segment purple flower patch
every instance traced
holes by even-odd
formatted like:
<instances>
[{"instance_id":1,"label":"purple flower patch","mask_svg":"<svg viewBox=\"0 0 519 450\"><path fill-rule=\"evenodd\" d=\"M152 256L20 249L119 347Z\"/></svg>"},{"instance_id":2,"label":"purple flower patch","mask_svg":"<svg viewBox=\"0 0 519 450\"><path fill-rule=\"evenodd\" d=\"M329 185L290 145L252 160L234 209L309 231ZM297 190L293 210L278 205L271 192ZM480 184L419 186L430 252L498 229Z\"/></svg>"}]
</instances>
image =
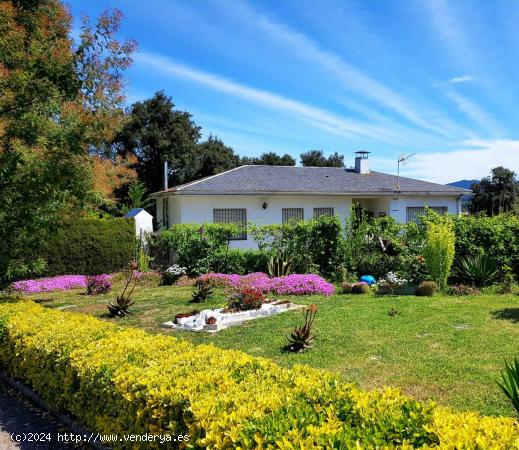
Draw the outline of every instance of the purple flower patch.
<instances>
[{"instance_id":1,"label":"purple flower patch","mask_svg":"<svg viewBox=\"0 0 519 450\"><path fill-rule=\"evenodd\" d=\"M28 294L67 290L80 288L85 289L87 286L87 276L83 275L63 275L59 276L37 279L33 279L14 282L11 287L17 291ZM109 277L109 274L104 276Z\"/></svg>"},{"instance_id":2,"label":"purple flower patch","mask_svg":"<svg viewBox=\"0 0 519 450\"><path fill-rule=\"evenodd\" d=\"M302 295L313 294L332 295L335 290L334 286L319 276L314 274L294 274L281 277L271 278L264 273L259 272L246 275L211 273L199 276L199 279L210 282L214 285L233 287L245 286L249 286L259 290L264 293L272 293L286 295Z\"/></svg>"}]
</instances>

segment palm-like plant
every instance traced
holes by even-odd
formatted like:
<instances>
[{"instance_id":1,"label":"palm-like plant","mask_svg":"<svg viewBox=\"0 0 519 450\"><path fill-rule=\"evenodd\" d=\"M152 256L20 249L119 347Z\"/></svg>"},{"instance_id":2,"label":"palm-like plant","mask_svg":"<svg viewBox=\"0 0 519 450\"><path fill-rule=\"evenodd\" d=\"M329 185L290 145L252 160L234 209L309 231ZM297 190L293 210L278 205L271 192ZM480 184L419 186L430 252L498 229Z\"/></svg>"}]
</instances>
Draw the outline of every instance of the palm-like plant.
<instances>
[{"instance_id":1,"label":"palm-like plant","mask_svg":"<svg viewBox=\"0 0 519 450\"><path fill-rule=\"evenodd\" d=\"M275 255L271 256L267 264L268 271L269 275L275 277L279 277L289 275L290 271L291 260L286 250L279 250Z\"/></svg>"},{"instance_id":2,"label":"palm-like plant","mask_svg":"<svg viewBox=\"0 0 519 450\"><path fill-rule=\"evenodd\" d=\"M109 303L107 306L109 313L110 317L123 317L130 313L130 308L134 303L131 299L134 290L136 285L136 279L135 272L137 269L137 264L135 261L131 261L128 265L126 271L127 271L126 282L124 288L122 292L116 299L115 303Z\"/></svg>"},{"instance_id":3,"label":"palm-like plant","mask_svg":"<svg viewBox=\"0 0 519 450\"><path fill-rule=\"evenodd\" d=\"M509 364L508 362L505 363L506 365L505 369L502 374L502 382L497 381L497 383L503 392L510 401L519 415L519 361L515 357L514 362Z\"/></svg>"},{"instance_id":4,"label":"palm-like plant","mask_svg":"<svg viewBox=\"0 0 519 450\"><path fill-rule=\"evenodd\" d=\"M304 310L304 316L305 320L304 325L300 327L296 326L287 339L288 343L286 350L293 352L302 352L312 347L312 343L316 336L312 334L312 328L317 311L317 306L313 304Z\"/></svg>"},{"instance_id":5,"label":"palm-like plant","mask_svg":"<svg viewBox=\"0 0 519 450\"><path fill-rule=\"evenodd\" d=\"M499 272L496 261L491 257L484 255L478 255L474 256L467 256L460 261L460 266L459 271L461 276L476 286L481 287L490 284L498 278Z\"/></svg>"}]
</instances>

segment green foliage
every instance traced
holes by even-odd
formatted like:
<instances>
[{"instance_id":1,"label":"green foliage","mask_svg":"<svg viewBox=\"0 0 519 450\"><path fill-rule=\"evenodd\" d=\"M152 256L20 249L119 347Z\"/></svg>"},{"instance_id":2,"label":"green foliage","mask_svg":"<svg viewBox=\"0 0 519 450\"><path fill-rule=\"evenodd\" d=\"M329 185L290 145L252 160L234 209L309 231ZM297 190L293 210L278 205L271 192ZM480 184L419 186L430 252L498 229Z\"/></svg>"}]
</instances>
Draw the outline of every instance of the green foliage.
<instances>
[{"instance_id":1,"label":"green foliage","mask_svg":"<svg viewBox=\"0 0 519 450\"><path fill-rule=\"evenodd\" d=\"M294 158L288 154L279 155L274 152L265 152L260 155L260 157L242 157L240 161L240 165L259 165L282 166L295 166L296 162Z\"/></svg>"},{"instance_id":2,"label":"green foliage","mask_svg":"<svg viewBox=\"0 0 519 450\"><path fill-rule=\"evenodd\" d=\"M286 250L279 250L276 254L271 256L269 259L267 267L268 267L268 274L273 277L278 277L285 276L290 274L290 264L291 260Z\"/></svg>"},{"instance_id":3,"label":"green foliage","mask_svg":"<svg viewBox=\"0 0 519 450\"><path fill-rule=\"evenodd\" d=\"M425 239L424 252L425 264L431 276L441 289L445 289L454 258L455 250L455 236L452 224L448 218L436 223L430 221L427 225Z\"/></svg>"},{"instance_id":4,"label":"green foliage","mask_svg":"<svg viewBox=\"0 0 519 450\"><path fill-rule=\"evenodd\" d=\"M304 310L304 324L301 326L296 326L287 339L288 343L285 350L292 352L303 352L311 348L315 337L312 330L313 325L317 312L317 306L313 304Z\"/></svg>"},{"instance_id":5,"label":"green foliage","mask_svg":"<svg viewBox=\"0 0 519 450\"><path fill-rule=\"evenodd\" d=\"M352 292L354 283L348 282L343 282L341 285L341 289L343 294L351 294Z\"/></svg>"},{"instance_id":6,"label":"green foliage","mask_svg":"<svg viewBox=\"0 0 519 450\"><path fill-rule=\"evenodd\" d=\"M236 249L229 249L228 252L218 255L215 259L214 267L211 268L214 272L234 274L244 275L249 273L260 272L266 273L268 269L268 264L269 258L266 252L258 250Z\"/></svg>"},{"instance_id":7,"label":"green foliage","mask_svg":"<svg viewBox=\"0 0 519 450\"><path fill-rule=\"evenodd\" d=\"M514 358L514 362L510 363L506 362L504 371L502 373L502 382L497 381L497 383L505 395L510 401L515 409L519 416L519 362L517 358Z\"/></svg>"},{"instance_id":8,"label":"green foliage","mask_svg":"<svg viewBox=\"0 0 519 450\"><path fill-rule=\"evenodd\" d=\"M156 262L160 265L166 265L170 256L175 256L177 264L186 268L188 276L195 276L213 271L217 267L225 267L231 238L240 231L239 226L232 224L216 224L208 223L203 225L193 224L174 224L169 230L164 230L158 235L148 237L148 244L151 254L156 258Z\"/></svg>"},{"instance_id":9,"label":"green foliage","mask_svg":"<svg viewBox=\"0 0 519 450\"><path fill-rule=\"evenodd\" d=\"M213 294L212 285L207 281L197 279L194 285L194 288L191 300L192 303L202 303L207 301Z\"/></svg>"},{"instance_id":10,"label":"green foliage","mask_svg":"<svg viewBox=\"0 0 519 450\"><path fill-rule=\"evenodd\" d=\"M344 156L340 155L336 152L333 154L327 157L324 156L324 152L321 150L308 150L310 151L301 154L300 157L302 166L319 167L344 167Z\"/></svg>"},{"instance_id":11,"label":"green foliage","mask_svg":"<svg viewBox=\"0 0 519 450\"><path fill-rule=\"evenodd\" d=\"M480 255L490 255L496 260L499 270L503 272L505 266L509 266L513 274L519 278L519 217L509 214L502 214L494 217L478 216L470 216L452 217L456 238L456 260L455 264L458 268L460 262L464 257L468 257Z\"/></svg>"},{"instance_id":12,"label":"green foliage","mask_svg":"<svg viewBox=\"0 0 519 450\"><path fill-rule=\"evenodd\" d=\"M45 245L43 257L47 262L46 275L75 274L93 275L118 271L126 265L128 261L134 258L135 244L135 229L133 220L122 218L113 218L109 219L81 219L62 227L50 236Z\"/></svg>"},{"instance_id":13,"label":"green foliage","mask_svg":"<svg viewBox=\"0 0 519 450\"><path fill-rule=\"evenodd\" d=\"M489 216L497 215L501 213L515 211L519 206L519 183L514 172L501 166L492 169L490 177L483 178L480 182L473 185L472 188L474 194L468 206L471 213L476 214L481 212Z\"/></svg>"},{"instance_id":14,"label":"green foliage","mask_svg":"<svg viewBox=\"0 0 519 450\"><path fill-rule=\"evenodd\" d=\"M438 291L439 287L437 283L433 281L422 281L418 286L416 290L416 295L419 296L424 296L431 297Z\"/></svg>"},{"instance_id":15,"label":"green foliage","mask_svg":"<svg viewBox=\"0 0 519 450\"><path fill-rule=\"evenodd\" d=\"M127 198L128 203L123 207L122 212L125 213L135 208L150 208L154 204L154 200L148 197L147 198L148 191L145 184L140 181L135 181L130 183L128 187Z\"/></svg>"},{"instance_id":16,"label":"green foliage","mask_svg":"<svg viewBox=\"0 0 519 450\"><path fill-rule=\"evenodd\" d=\"M104 13L93 26L84 19L76 48L69 36L73 21L65 5L58 1L15 2L3 1L0 16L0 64L2 72L0 79L0 239L0 286L11 278L24 276L40 271L43 267L38 257L47 238L65 217L69 219L76 217L93 202L91 162L87 155L89 150L104 143L120 125L123 115L122 73L131 62L130 56L135 46L133 42L120 43L115 39L121 18L119 11Z\"/></svg>"},{"instance_id":17,"label":"green foliage","mask_svg":"<svg viewBox=\"0 0 519 450\"><path fill-rule=\"evenodd\" d=\"M497 279L499 275L499 271L495 260L487 255L478 254L474 256L466 256L459 261L459 270L461 278L469 281L477 287L483 287L489 285Z\"/></svg>"},{"instance_id":18,"label":"green foliage","mask_svg":"<svg viewBox=\"0 0 519 450\"><path fill-rule=\"evenodd\" d=\"M258 246L260 250L272 255L276 255L281 252L286 252L290 257L290 265L292 273L307 273L312 272L315 266L326 277L337 280L340 276L338 272L342 265L343 259L343 231L338 217L331 217L323 216L319 218L306 221L293 221L284 225L276 225L254 226L250 227L250 232Z\"/></svg>"},{"instance_id":19,"label":"green foliage","mask_svg":"<svg viewBox=\"0 0 519 450\"><path fill-rule=\"evenodd\" d=\"M197 146L196 151L196 158L191 164L195 164L196 171L192 176L193 179L199 179L208 176L217 174L236 167L239 165L239 156L235 154L232 148L224 144L222 140L215 136L209 135L208 139Z\"/></svg>"}]
</instances>

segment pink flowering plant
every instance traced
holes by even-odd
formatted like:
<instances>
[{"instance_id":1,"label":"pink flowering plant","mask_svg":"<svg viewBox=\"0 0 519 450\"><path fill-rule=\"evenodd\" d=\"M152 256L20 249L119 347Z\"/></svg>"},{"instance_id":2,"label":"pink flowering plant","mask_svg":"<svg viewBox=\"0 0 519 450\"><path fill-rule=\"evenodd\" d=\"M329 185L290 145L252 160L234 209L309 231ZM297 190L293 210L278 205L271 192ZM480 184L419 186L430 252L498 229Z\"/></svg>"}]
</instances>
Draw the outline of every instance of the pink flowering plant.
<instances>
[{"instance_id":1,"label":"pink flowering plant","mask_svg":"<svg viewBox=\"0 0 519 450\"><path fill-rule=\"evenodd\" d=\"M95 295L104 294L110 292L112 285L110 280L110 276L106 274L90 276L87 277L87 295Z\"/></svg>"},{"instance_id":2,"label":"pink flowering plant","mask_svg":"<svg viewBox=\"0 0 519 450\"><path fill-rule=\"evenodd\" d=\"M12 285L13 290L27 294L41 293L55 291L61 291L80 288L85 289L87 285L87 277L83 275L63 275L59 276L37 279L33 279L14 282Z\"/></svg>"},{"instance_id":3,"label":"pink flowering plant","mask_svg":"<svg viewBox=\"0 0 519 450\"><path fill-rule=\"evenodd\" d=\"M319 276L314 274L294 274L286 276L271 278L264 273L259 272L246 275L212 273L201 275L198 279L207 281L214 286L237 288L241 286L249 286L264 293L271 293L285 295L300 295L319 294L328 296L333 294L335 290L334 286Z\"/></svg>"}]
</instances>

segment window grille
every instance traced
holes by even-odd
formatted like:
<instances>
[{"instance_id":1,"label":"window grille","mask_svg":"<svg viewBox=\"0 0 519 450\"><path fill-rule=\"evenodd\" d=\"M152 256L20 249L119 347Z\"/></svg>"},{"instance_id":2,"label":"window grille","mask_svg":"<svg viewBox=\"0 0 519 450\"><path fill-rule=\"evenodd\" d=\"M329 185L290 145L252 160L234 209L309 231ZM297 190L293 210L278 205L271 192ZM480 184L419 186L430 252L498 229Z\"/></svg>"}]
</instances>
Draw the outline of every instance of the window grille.
<instances>
[{"instance_id":1,"label":"window grille","mask_svg":"<svg viewBox=\"0 0 519 450\"><path fill-rule=\"evenodd\" d=\"M242 231L235 236L233 236L232 240L247 240L247 229L246 231L247 222L246 209L238 208L240 209L213 209L213 223L226 223L235 224L241 227Z\"/></svg>"},{"instance_id":2,"label":"window grille","mask_svg":"<svg viewBox=\"0 0 519 450\"><path fill-rule=\"evenodd\" d=\"M406 222L416 221L419 217L424 215L426 210L426 206L422 207L407 207L406 214ZM427 208L433 210L440 215L446 215L448 210L446 206L438 206L436 207L429 207Z\"/></svg>"},{"instance_id":3,"label":"window grille","mask_svg":"<svg viewBox=\"0 0 519 450\"><path fill-rule=\"evenodd\" d=\"M302 208L283 208L282 211L282 223L283 225L287 224L291 221L297 221L304 220L304 209Z\"/></svg>"},{"instance_id":4,"label":"window grille","mask_svg":"<svg viewBox=\"0 0 519 450\"><path fill-rule=\"evenodd\" d=\"M332 207L324 207L322 208L314 208L313 211L313 216L316 220L317 219L322 216L327 216L331 217L334 216L334 208Z\"/></svg>"}]
</instances>

